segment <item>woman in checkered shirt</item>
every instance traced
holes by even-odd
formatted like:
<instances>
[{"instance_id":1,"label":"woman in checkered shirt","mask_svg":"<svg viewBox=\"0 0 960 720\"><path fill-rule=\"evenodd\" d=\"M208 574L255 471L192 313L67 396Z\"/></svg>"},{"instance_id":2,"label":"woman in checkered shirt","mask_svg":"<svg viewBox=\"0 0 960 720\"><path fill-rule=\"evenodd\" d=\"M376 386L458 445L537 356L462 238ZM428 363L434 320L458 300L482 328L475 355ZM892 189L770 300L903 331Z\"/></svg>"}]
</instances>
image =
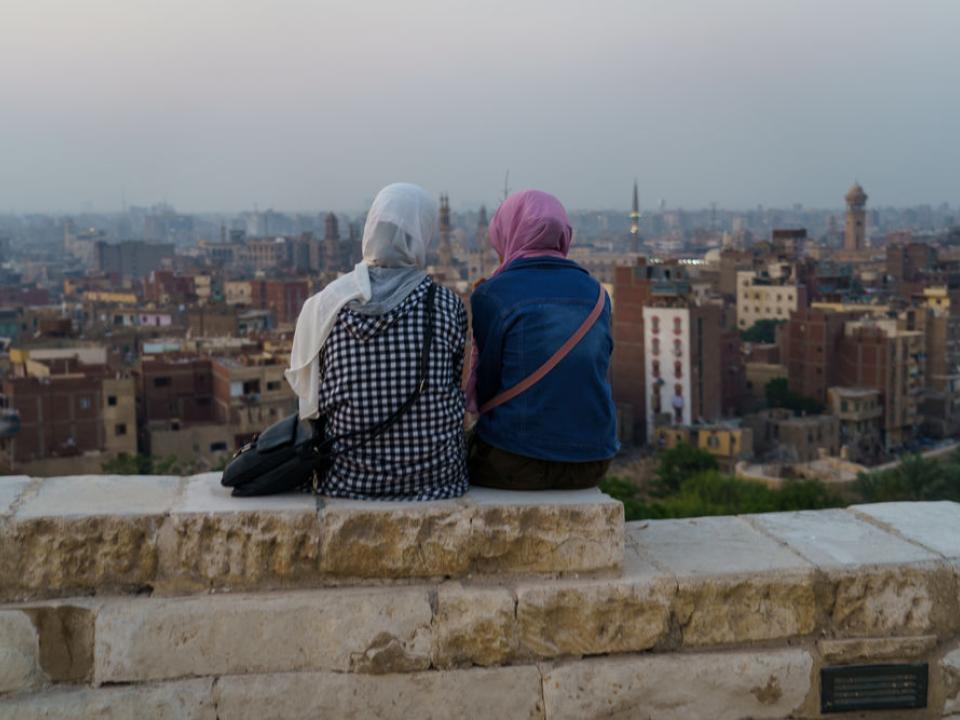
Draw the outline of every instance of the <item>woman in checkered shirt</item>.
<instances>
[{"instance_id":1,"label":"woman in checkered shirt","mask_svg":"<svg viewBox=\"0 0 960 720\"><path fill-rule=\"evenodd\" d=\"M362 241L363 262L305 303L298 325L288 378L300 398L301 417L326 416L326 437L337 437L371 428L395 413L419 384L431 279L424 273L426 245L435 232L438 205L421 187L397 183L383 189L374 201L367 218ZM463 425L464 397L460 387L467 323L465 307L451 290L437 286L434 292L433 337L427 361L426 387L409 410L389 430L357 447L358 438L338 442L334 448L339 452L319 489L324 495L361 499L424 500L458 497L468 489Z\"/></svg>"}]
</instances>

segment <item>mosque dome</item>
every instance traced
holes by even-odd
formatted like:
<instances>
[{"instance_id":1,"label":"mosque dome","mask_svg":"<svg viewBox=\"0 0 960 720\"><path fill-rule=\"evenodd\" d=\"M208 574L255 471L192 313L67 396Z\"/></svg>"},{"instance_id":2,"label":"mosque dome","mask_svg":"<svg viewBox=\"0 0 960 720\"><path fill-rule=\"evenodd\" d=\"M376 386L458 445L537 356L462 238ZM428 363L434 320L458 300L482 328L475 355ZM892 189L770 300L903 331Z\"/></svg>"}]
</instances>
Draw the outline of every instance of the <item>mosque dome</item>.
<instances>
[{"instance_id":1,"label":"mosque dome","mask_svg":"<svg viewBox=\"0 0 960 720\"><path fill-rule=\"evenodd\" d=\"M866 193L858 182L855 182L848 191L845 197L847 204L865 204L868 198Z\"/></svg>"}]
</instances>

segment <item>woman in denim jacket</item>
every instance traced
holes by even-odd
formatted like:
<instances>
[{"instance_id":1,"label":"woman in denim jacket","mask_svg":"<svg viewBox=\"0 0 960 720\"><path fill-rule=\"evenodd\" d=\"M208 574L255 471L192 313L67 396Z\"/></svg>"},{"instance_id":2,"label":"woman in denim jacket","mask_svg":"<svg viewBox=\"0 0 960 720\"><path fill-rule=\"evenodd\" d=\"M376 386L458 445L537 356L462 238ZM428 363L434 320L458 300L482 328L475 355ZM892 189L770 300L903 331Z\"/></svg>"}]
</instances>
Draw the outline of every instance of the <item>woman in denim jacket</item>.
<instances>
[{"instance_id":1,"label":"woman in denim jacket","mask_svg":"<svg viewBox=\"0 0 960 720\"><path fill-rule=\"evenodd\" d=\"M512 195L501 205L490 224L488 237L502 262L491 278L477 287L471 298L475 359L468 387L468 407L474 411L499 394L515 386L540 368L582 326L598 302L600 286L585 269L566 258L573 234L565 209L555 196L532 190ZM479 416L469 454L471 484L519 490L556 489L594 487L602 480L618 447L614 404L608 377L612 349L610 301L604 296L602 312L587 333L549 373L528 390Z\"/></svg>"}]
</instances>

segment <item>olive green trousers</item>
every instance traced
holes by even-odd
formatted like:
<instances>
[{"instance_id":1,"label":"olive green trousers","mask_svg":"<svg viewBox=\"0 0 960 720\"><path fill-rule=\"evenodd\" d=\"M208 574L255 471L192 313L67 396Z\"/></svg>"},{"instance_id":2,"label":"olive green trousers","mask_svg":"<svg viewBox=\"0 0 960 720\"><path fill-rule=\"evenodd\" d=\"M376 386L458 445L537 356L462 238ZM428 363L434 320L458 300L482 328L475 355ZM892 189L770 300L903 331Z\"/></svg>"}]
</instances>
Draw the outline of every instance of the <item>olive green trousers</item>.
<instances>
[{"instance_id":1,"label":"olive green trousers","mask_svg":"<svg viewBox=\"0 0 960 720\"><path fill-rule=\"evenodd\" d=\"M483 487L511 490L561 490L582 489L596 487L607 474L611 460L580 462L562 462L531 458L509 452L487 444L474 434L470 437L468 457L470 484Z\"/></svg>"}]
</instances>

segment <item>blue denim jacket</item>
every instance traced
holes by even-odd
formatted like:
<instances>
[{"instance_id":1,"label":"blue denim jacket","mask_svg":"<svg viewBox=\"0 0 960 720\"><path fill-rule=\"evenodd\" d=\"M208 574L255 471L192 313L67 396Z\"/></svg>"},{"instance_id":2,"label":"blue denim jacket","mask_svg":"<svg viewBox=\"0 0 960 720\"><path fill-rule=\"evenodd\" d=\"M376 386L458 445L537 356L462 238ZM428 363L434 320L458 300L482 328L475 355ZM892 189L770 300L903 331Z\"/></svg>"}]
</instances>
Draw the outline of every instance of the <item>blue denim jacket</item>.
<instances>
[{"instance_id":1,"label":"blue denim jacket","mask_svg":"<svg viewBox=\"0 0 960 720\"><path fill-rule=\"evenodd\" d=\"M578 329L596 304L600 286L587 272L573 261L559 258L539 257L517 259L498 275L476 288L471 299L474 338L480 351L477 375L478 406L524 379L542 365ZM584 338L547 376L526 392L481 416L475 429L480 439L498 448L524 456L552 461L583 462L612 458L618 450L615 413L608 376L612 348L610 303L608 297L602 314Z\"/></svg>"}]
</instances>

